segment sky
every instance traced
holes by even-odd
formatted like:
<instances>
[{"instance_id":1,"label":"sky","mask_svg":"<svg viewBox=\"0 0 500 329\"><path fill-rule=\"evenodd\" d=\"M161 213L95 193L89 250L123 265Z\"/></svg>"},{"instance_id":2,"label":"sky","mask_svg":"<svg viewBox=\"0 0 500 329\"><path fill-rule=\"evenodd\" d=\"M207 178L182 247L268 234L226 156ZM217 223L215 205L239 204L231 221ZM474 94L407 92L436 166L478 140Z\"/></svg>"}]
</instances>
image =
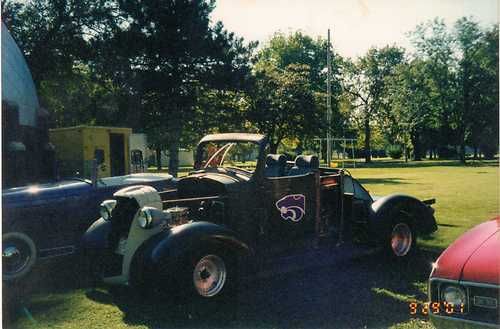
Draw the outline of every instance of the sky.
<instances>
[{"instance_id":1,"label":"sky","mask_svg":"<svg viewBox=\"0 0 500 329\"><path fill-rule=\"evenodd\" d=\"M449 27L460 17L471 16L484 27L498 23L499 11L499 0L308 0L217 0L215 9L212 14L212 21L221 20L226 28L247 41L258 40L262 46L277 30L286 33L298 30L313 37L321 36L326 38L328 28L331 28L331 37L333 48L343 56L354 57L362 55L372 46L399 45L411 50L411 46L406 33L415 29L416 24L438 17L443 18Z\"/></svg>"}]
</instances>

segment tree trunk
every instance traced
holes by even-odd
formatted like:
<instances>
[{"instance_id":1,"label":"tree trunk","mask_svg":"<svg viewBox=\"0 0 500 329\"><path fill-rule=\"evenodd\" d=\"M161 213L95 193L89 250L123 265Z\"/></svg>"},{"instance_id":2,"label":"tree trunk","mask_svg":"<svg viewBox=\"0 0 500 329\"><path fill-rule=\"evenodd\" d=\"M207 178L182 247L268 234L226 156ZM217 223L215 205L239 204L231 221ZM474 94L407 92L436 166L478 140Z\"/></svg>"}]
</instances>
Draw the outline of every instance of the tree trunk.
<instances>
[{"instance_id":1,"label":"tree trunk","mask_svg":"<svg viewBox=\"0 0 500 329\"><path fill-rule=\"evenodd\" d=\"M474 157L473 155L474 160L477 160L478 158L478 147L476 146L474 146Z\"/></svg>"},{"instance_id":2,"label":"tree trunk","mask_svg":"<svg viewBox=\"0 0 500 329\"><path fill-rule=\"evenodd\" d=\"M460 158L460 162L463 164L467 163L466 162L465 153L465 139L463 138L461 139L460 148L460 155L459 153Z\"/></svg>"},{"instance_id":3,"label":"tree trunk","mask_svg":"<svg viewBox=\"0 0 500 329\"><path fill-rule=\"evenodd\" d=\"M418 131L413 131L413 133L411 135L411 142L413 146L413 160L416 161L421 161L422 156L421 151L421 146L420 139Z\"/></svg>"},{"instance_id":4,"label":"tree trunk","mask_svg":"<svg viewBox=\"0 0 500 329\"><path fill-rule=\"evenodd\" d=\"M179 168L179 148L180 144L179 142L180 136L180 132L177 128L175 130L170 133L172 133L171 138L168 149L169 153L169 162L168 171L172 176L177 177Z\"/></svg>"},{"instance_id":5,"label":"tree trunk","mask_svg":"<svg viewBox=\"0 0 500 329\"><path fill-rule=\"evenodd\" d=\"M364 122L365 138L364 145L365 161L366 163L370 163L371 161L371 150L370 146L371 132L369 121L368 117L367 119L366 117Z\"/></svg>"},{"instance_id":6,"label":"tree trunk","mask_svg":"<svg viewBox=\"0 0 500 329\"><path fill-rule=\"evenodd\" d=\"M161 159L161 149L162 148L158 147L155 149L156 155L156 161L157 169L159 172L162 168Z\"/></svg>"},{"instance_id":7,"label":"tree trunk","mask_svg":"<svg viewBox=\"0 0 500 329\"><path fill-rule=\"evenodd\" d=\"M269 143L270 147L270 154L277 154L277 151L279 143L280 142L276 143L271 142Z\"/></svg>"}]
</instances>

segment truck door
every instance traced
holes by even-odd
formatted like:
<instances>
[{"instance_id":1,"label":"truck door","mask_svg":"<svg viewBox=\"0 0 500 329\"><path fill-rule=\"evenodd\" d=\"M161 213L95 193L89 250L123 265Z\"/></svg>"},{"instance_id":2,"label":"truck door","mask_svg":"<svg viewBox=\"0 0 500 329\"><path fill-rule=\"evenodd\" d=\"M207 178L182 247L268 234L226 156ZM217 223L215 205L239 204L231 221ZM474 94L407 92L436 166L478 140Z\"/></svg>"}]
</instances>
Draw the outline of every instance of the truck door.
<instances>
[{"instance_id":1,"label":"truck door","mask_svg":"<svg viewBox=\"0 0 500 329\"><path fill-rule=\"evenodd\" d=\"M315 173L310 173L303 175L265 178L263 197L267 215L266 232L269 241L279 244L285 244L291 247L298 245L302 240L314 236L315 230L316 204Z\"/></svg>"}]
</instances>

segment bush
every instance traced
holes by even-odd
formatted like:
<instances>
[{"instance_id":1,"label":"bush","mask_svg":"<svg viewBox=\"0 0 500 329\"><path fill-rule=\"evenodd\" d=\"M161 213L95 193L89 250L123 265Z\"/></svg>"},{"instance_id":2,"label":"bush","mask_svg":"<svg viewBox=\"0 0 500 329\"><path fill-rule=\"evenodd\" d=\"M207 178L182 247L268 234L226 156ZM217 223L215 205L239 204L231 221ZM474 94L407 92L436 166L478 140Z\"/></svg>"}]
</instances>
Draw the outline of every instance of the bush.
<instances>
[{"instance_id":1,"label":"bush","mask_svg":"<svg viewBox=\"0 0 500 329\"><path fill-rule=\"evenodd\" d=\"M401 158L403 154L403 150L401 146L399 145L390 145L387 150L388 155L393 159L399 159Z\"/></svg>"}]
</instances>

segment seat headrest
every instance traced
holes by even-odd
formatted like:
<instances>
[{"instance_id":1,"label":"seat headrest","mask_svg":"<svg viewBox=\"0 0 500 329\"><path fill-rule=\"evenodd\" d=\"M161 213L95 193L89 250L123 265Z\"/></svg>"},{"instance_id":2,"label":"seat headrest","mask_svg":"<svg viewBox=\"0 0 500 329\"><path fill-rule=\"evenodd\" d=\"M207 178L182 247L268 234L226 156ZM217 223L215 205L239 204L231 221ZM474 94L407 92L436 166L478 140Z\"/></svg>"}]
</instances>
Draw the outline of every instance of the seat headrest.
<instances>
[{"instance_id":1,"label":"seat headrest","mask_svg":"<svg viewBox=\"0 0 500 329\"><path fill-rule=\"evenodd\" d=\"M300 155L296 157L295 161L295 165L300 168L304 168L317 169L319 168L319 160L317 156L313 155Z\"/></svg>"},{"instance_id":2,"label":"seat headrest","mask_svg":"<svg viewBox=\"0 0 500 329\"><path fill-rule=\"evenodd\" d=\"M266 165L269 166L274 166L278 165L283 166L286 164L286 158L284 155L280 154L268 154L266 158Z\"/></svg>"}]
</instances>

